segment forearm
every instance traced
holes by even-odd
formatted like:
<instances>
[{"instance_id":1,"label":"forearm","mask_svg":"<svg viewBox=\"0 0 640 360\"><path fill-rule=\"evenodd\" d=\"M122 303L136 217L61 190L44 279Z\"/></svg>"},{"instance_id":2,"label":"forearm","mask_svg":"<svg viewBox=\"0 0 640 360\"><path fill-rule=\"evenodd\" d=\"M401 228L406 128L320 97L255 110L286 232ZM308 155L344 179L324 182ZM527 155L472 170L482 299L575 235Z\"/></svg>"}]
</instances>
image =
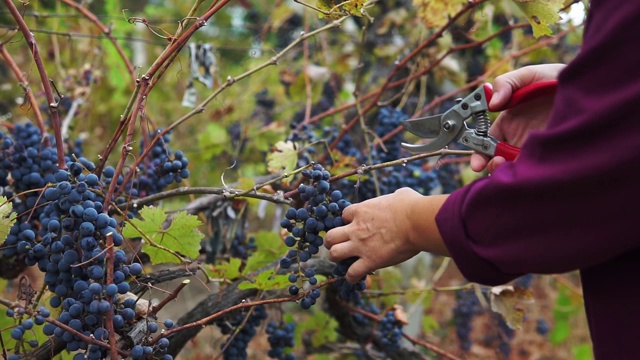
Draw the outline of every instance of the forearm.
<instances>
[{"instance_id":1,"label":"forearm","mask_svg":"<svg viewBox=\"0 0 640 360\"><path fill-rule=\"evenodd\" d=\"M409 237L409 241L413 244L418 251L424 251L439 255L450 256L448 250L445 245L435 220L436 215L449 195L435 195L433 196L424 196L414 199L407 205L409 209L408 216L408 226L411 230Z\"/></svg>"}]
</instances>

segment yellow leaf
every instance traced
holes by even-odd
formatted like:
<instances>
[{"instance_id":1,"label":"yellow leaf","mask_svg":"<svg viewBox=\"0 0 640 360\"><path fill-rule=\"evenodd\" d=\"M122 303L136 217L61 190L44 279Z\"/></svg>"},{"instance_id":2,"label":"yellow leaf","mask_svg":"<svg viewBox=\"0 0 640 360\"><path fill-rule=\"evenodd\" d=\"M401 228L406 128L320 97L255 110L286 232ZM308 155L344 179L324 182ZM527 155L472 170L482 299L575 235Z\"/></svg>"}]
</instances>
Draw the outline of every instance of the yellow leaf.
<instances>
[{"instance_id":1,"label":"yellow leaf","mask_svg":"<svg viewBox=\"0 0 640 360\"><path fill-rule=\"evenodd\" d=\"M558 22L560 18L559 12L564 4L563 0L512 0L526 16L531 25L533 30L533 34L535 38L546 35L551 35L552 33L549 25Z\"/></svg>"},{"instance_id":2,"label":"yellow leaf","mask_svg":"<svg viewBox=\"0 0 640 360\"><path fill-rule=\"evenodd\" d=\"M284 172L285 173L292 171L296 168L298 155L294 143L289 141L279 141L275 146L275 150L267 155L267 164L269 172L274 173Z\"/></svg>"},{"instance_id":3,"label":"yellow leaf","mask_svg":"<svg viewBox=\"0 0 640 360\"><path fill-rule=\"evenodd\" d=\"M0 195L0 243L4 242L8 236L9 232L16 220L16 213L12 212L12 203L7 201L6 197Z\"/></svg>"},{"instance_id":4,"label":"yellow leaf","mask_svg":"<svg viewBox=\"0 0 640 360\"><path fill-rule=\"evenodd\" d=\"M525 309L524 311L523 305L533 303L533 296L530 290L511 286L496 286L491 289L490 296L491 310L500 314L501 314L509 327L513 329L520 329L524 319Z\"/></svg>"},{"instance_id":5,"label":"yellow leaf","mask_svg":"<svg viewBox=\"0 0 640 360\"><path fill-rule=\"evenodd\" d=\"M413 0L414 7L418 9L417 14L419 18L423 20L427 28L435 28L444 25L449 20L450 16L458 12L469 1L465 0Z\"/></svg>"}]
</instances>

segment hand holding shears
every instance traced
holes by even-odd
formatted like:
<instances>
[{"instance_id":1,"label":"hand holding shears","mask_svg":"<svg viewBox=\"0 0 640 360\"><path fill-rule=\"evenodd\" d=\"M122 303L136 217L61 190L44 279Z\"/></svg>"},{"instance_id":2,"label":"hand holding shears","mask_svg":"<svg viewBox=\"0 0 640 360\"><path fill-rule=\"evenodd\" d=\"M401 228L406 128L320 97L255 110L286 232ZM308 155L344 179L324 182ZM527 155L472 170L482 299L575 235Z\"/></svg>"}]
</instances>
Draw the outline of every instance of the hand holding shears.
<instances>
[{"instance_id":1,"label":"hand holding shears","mask_svg":"<svg viewBox=\"0 0 640 360\"><path fill-rule=\"evenodd\" d=\"M542 96L554 94L557 86L557 80L549 80L532 83L519 89L513 93L509 101L499 109L490 108L489 104L493 94L493 90L490 84L486 83L478 88L465 98L457 101L456 105L442 114L407 120L401 123L406 130L420 137L434 140L426 144L409 144L403 143L402 146L412 152L433 152L444 148L453 142L457 142L473 150L491 157L500 156L511 162L519 155L519 148L500 141L489 134L491 124L488 115L488 111L495 112L509 109L526 102ZM474 118L476 128L469 128L466 121Z\"/></svg>"}]
</instances>

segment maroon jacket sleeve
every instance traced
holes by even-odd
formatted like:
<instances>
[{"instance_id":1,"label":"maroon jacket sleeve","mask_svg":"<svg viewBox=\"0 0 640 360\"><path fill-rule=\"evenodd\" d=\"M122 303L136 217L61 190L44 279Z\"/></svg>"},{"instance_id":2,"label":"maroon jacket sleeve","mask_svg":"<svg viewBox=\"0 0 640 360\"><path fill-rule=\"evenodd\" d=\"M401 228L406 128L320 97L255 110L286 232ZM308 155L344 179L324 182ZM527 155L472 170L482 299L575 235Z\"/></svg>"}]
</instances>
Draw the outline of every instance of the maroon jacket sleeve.
<instances>
[{"instance_id":1,"label":"maroon jacket sleeve","mask_svg":"<svg viewBox=\"0 0 640 360\"><path fill-rule=\"evenodd\" d=\"M530 134L517 161L500 166L491 176L478 180L452 193L436 217L438 227L454 260L468 280L491 285L503 283L526 273L555 273L587 268L605 262L640 246L638 231L640 223L640 2L624 0L592 0L581 53L560 74L554 109L546 129Z\"/></svg>"}]
</instances>

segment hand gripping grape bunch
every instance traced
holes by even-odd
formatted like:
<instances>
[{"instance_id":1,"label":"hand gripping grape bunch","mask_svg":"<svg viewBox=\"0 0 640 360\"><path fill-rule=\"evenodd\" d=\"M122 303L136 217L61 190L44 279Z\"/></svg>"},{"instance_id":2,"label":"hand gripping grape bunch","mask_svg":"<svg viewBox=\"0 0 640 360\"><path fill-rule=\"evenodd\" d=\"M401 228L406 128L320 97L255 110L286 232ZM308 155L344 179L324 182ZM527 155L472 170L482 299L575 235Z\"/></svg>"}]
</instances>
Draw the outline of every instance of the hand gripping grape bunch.
<instances>
[{"instance_id":1,"label":"hand gripping grape bunch","mask_svg":"<svg viewBox=\"0 0 640 360\"><path fill-rule=\"evenodd\" d=\"M341 216L343 210L351 203L344 198L340 190L332 190L329 181L332 175L319 164L314 164L311 170L304 170L300 173L306 180L311 180L311 184L300 184L298 190L301 200L305 202L305 206L297 209L293 208L288 209L280 225L290 233L285 239L285 243L288 247L292 248L285 257L281 259L280 264L281 269L289 269L294 261L299 263L298 272L292 272L289 276L289 280L292 284L289 288L290 295L297 295L305 282L312 286L318 284L314 269L309 267L303 270L302 263L306 263L312 256L318 253L323 243L321 232L345 225ZM363 291L366 287L364 278L353 285L341 278L336 284L341 287L338 295L345 300L359 300L359 295L355 291ZM306 310L315 304L320 295L319 289L313 287L300 301L300 306ZM345 276L349 266L357 259L353 258L342 261L333 270L334 275L341 277Z\"/></svg>"}]
</instances>

